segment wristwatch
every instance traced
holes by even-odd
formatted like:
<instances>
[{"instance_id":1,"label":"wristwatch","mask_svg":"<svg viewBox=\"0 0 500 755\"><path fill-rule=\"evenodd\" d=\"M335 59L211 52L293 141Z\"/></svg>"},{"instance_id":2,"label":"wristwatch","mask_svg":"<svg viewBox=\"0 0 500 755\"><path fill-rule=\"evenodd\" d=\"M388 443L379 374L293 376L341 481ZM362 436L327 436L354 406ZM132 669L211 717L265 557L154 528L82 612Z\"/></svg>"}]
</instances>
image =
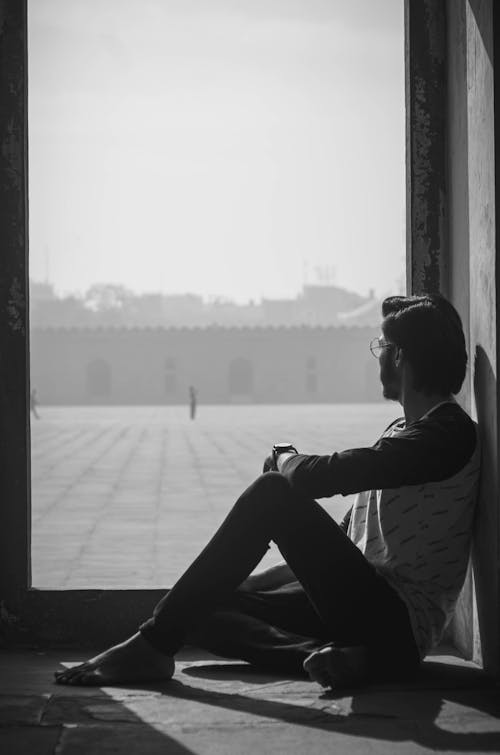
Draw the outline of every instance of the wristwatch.
<instances>
[{"instance_id":1,"label":"wristwatch","mask_svg":"<svg viewBox=\"0 0 500 755\"><path fill-rule=\"evenodd\" d=\"M279 456L284 453L293 453L297 454L298 452L296 448L290 443L278 443L273 446L272 453L272 457L275 468L277 469L277 461Z\"/></svg>"}]
</instances>

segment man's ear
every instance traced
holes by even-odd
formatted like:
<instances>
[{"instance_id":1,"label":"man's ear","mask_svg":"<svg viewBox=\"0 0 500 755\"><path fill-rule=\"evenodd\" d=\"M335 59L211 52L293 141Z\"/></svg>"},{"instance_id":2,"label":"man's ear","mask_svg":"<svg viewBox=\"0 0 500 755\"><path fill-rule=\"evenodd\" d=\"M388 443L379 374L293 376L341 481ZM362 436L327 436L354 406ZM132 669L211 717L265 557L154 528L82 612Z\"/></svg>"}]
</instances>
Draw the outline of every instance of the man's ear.
<instances>
[{"instance_id":1,"label":"man's ear","mask_svg":"<svg viewBox=\"0 0 500 755\"><path fill-rule=\"evenodd\" d=\"M404 360L404 352L402 348L397 346L395 352L394 357L394 361L396 366L399 367L401 366Z\"/></svg>"}]
</instances>

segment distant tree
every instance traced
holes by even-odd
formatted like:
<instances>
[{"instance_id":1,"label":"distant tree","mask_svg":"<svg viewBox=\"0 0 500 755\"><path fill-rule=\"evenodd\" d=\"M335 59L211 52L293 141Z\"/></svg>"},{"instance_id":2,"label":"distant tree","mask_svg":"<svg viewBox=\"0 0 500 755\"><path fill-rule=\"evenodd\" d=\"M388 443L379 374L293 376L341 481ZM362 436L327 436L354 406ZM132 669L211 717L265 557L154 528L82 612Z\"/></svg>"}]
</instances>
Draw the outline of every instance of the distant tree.
<instances>
[{"instance_id":1,"label":"distant tree","mask_svg":"<svg viewBox=\"0 0 500 755\"><path fill-rule=\"evenodd\" d=\"M85 306L92 311L97 312L105 312L121 310L125 309L127 305L135 296L133 292L122 285L106 283L93 284L85 293Z\"/></svg>"}]
</instances>

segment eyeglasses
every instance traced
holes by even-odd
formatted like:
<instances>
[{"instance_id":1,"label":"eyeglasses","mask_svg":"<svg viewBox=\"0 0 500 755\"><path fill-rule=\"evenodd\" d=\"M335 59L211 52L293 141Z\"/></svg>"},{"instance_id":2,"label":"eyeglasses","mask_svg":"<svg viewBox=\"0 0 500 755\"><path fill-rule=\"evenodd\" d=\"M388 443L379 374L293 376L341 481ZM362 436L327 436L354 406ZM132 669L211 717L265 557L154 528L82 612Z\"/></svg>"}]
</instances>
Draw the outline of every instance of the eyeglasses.
<instances>
[{"instance_id":1,"label":"eyeglasses","mask_svg":"<svg viewBox=\"0 0 500 755\"><path fill-rule=\"evenodd\" d=\"M385 342L380 338L378 337L373 339L370 343L370 350L373 356L377 358L379 357L383 349L393 346L395 344Z\"/></svg>"}]
</instances>

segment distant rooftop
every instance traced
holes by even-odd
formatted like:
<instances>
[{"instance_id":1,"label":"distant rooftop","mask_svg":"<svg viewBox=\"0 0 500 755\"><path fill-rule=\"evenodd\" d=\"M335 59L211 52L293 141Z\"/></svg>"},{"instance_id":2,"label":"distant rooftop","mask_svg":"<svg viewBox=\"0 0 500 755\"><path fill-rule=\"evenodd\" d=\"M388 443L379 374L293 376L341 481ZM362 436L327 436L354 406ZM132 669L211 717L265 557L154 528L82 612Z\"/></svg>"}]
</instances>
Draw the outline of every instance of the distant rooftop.
<instances>
[{"instance_id":1,"label":"distant rooftop","mask_svg":"<svg viewBox=\"0 0 500 755\"><path fill-rule=\"evenodd\" d=\"M377 326L380 318L380 302L371 295L366 297L332 284L306 284L295 298L281 299L264 298L259 302L239 303L226 299L205 300L200 295L187 292L183 294L136 294L119 285L97 284L82 295L58 295L50 283L30 281L30 306L32 327L65 327L92 328L115 327L121 328L174 327L292 327L296 326L323 327L347 325Z\"/></svg>"}]
</instances>

